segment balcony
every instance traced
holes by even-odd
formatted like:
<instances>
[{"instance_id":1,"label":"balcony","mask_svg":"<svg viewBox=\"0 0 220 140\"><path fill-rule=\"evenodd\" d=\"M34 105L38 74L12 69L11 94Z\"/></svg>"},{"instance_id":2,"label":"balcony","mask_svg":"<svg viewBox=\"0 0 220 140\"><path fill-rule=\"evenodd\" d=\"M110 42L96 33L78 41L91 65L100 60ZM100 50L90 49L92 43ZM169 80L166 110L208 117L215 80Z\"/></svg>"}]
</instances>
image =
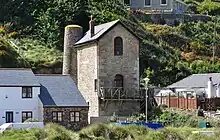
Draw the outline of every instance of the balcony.
<instances>
[{"instance_id":1,"label":"balcony","mask_svg":"<svg viewBox=\"0 0 220 140\"><path fill-rule=\"evenodd\" d=\"M145 93L143 92L138 91L135 89L126 89L119 87L110 87L112 88L105 87L101 87L98 93L99 98L101 98L103 100L140 100L144 98L145 97Z\"/></svg>"}]
</instances>

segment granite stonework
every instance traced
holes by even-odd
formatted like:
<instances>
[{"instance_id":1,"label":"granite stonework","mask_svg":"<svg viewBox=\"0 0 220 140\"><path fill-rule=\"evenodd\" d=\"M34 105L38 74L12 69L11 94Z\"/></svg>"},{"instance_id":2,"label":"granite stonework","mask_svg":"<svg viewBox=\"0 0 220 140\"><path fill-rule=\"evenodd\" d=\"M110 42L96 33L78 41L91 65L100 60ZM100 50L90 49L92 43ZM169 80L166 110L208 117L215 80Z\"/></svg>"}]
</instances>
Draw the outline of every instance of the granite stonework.
<instances>
[{"instance_id":1,"label":"granite stonework","mask_svg":"<svg viewBox=\"0 0 220 140\"><path fill-rule=\"evenodd\" d=\"M117 73L123 76L124 86L125 89L129 89L129 88L138 90L139 92L139 41L136 37L120 24L116 24L118 25L113 28L99 40L98 45L98 56L99 61L98 66L99 64L98 73L98 77L100 81L100 87L114 87L114 79ZM114 39L117 37L121 37L123 40L123 55L119 56L114 56Z\"/></svg>"},{"instance_id":2,"label":"granite stonework","mask_svg":"<svg viewBox=\"0 0 220 140\"><path fill-rule=\"evenodd\" d=\"M124 116L130 116L136 113L140 112L140 101L136 100L125 100L123 101L113 100L111 101L100 101L100 116L111 116L115 113L116 115L121 117Z\"/></svg>"},{"instance_id":3,"label":"granite stonework","mask_svg":"<svg viewBox=\"0 0 220 140\"><path fill-rule=\"evenodd\" d=\"M84 107L44 107L43 111L44 121L45 125L47 123L56 123L65 127L68 129L75 131L77 131L87 126L88 124L88 108ZM53 114L51 113L55 111L62 111L63 113L63 121L61 122L57 122L53 121L52 115ZM72 112L73 111L79 111L80 113L80 121L78 122L71 122L70 119L70 112Z\"/></svg>"},{"instance_id":4,"label":"granite stonework","mask_svg":"<svg viewBox=\"0 0 220 140\"><path fill-rule=\"evenodd\" d=\"M114 112L118 115L123 116L127 115L128 116L139 111L140 109L140 101L136 100L129 99L129 101L121 101L116 99L115 101L109 101L108 104L100 98L100 88L115 88L114 82L116 74L123 75L123 91L125 88L126 91L130 89L138 93L139 91L139 39L133 34L124 26L119 22L115 22L115 24L104 33L98 39L91 41L86 42L79 45L74 45L73 41L66 42L64 46L67 48L65 56L65 59L71 58L63 63L65 63L63 73L69 73L76 83L79 90L89 105L89 118L88 120L90 124L90 118L93 118L105 116L111 116ZM114 56L114 39L117 37L121 37L123 41L123 56ZM76 37L70 35L65 37L74 38L78 38L80 35L79 31L75 31L76 34ZM97 31L96 35L99 34L100 31ZM96 84L97 90L94 89ZM97 84L94 83L97 81ZM70 31L73 33L74 31ZM71 51L70 53L67 51Z\"/></svg>"},{"instance_id":5,"label":"granite stonework","mask_svg":"<svg viewBox=\"0 0 220 140\"><path fill-rule=\"evenodd\" d=\"M90 107L89 112L89 116L93 116L98 117L99 115L99 101L97 93L95 91L95 79L97 79L97 67L98 69L97 63L98 59L97 52L97 44L95 43L92 43L88 44L78 48L77 51L77 55L78 73L77 71L78 78L77 76L78 82L78 88L81 93L85 99L89 104Z\"/></svg>"},{"instance_id":6,"label":"granite stonework","mask_svg":"<svg viewBox=\"0 0 220 140\"><path fill-rule=\"evenodd\" d=\"M70 74L74 81L77 86L77 52L73 46L73 44L79 40L82 37L83 31L82 27L77 25L69 25L65 27L64 42L64 47L63 64L63 74Z\"/></svg>"},{"instance_id":7,"label":"granite stonework","mask_svg":"<svg viewBox=\"0 0 220 140\"><path fill-rule=\"evenodd\" d=\"M112 115L113 112L120 113L120 115L129 115L140 110L140 105L139 101L133 100L126 102L122 103L119 101L115 101L109 105L105 106L105 104L99 99L98 94L98 89L96 93L94 87L95 83L93 82L98 78L98 84L97 88L102 87L114 87L114 79L116 74L120 74L123 75L124 81L124 89L135 89L138 93L139 89L139 40L131 33L124 27L120 24L118 24L109 31L102 37L98 41L85 44L77 48L78 80L78 87L84 97L89 104L90 108L89 113L89 117L98 117L104 115ZM123 56L114 56L114 37L121 37L123 40Z\"/></svg>"},{"instance_id":8,"label":"granite stonework","mask_svg":"<svg viewBox=\"0 0 220 140\"><path fill-rule=\"evenodd\" d=\"M116 26L100 39L98 43L99 49L98 51L99 61L98 78L100 82L99 85L101 87L114 87L114 79L117 73L118 74L123 75L123 79L124 89L129 91L130 90L136 91L138 94L139 88L139 41L136 37L120 24ZM123 116L129 116L139 111L140 109L140 102L136 100L131 100L127 101L127 100L123 101L115 100L113 101L108 101L108 103L100 102L100 116L106 116L111 115L115 112L116 115ZM114 56L114 41L115 37L121 37L123 40L123 55L121 56Z\"/></svg>"}]
</instances>

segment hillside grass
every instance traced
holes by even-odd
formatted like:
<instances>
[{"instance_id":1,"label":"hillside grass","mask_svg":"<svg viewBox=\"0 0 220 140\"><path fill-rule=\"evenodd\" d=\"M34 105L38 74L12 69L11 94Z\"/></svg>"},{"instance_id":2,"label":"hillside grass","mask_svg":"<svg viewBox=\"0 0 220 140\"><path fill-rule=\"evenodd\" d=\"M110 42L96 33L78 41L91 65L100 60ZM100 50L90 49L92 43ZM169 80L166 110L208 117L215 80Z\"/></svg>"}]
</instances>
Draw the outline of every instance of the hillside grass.
<instances>
[{"instance_id":1,"label":"hillside grass","mask_svg":"<svg viewBox=\"0 0 220 140\"><path fill-rule=\"evenodd\" d=\"M58 50L53 47L48 47L47 44L40 42L40 41L28 38L23 38L25 39L12 40L17 47L17 51L24 60L28 61L30 66L35 69L43 66L48 66L53 65L58 63L62 63L62 57L63 53L59 50Z\"/></svg>"}]
</instances>

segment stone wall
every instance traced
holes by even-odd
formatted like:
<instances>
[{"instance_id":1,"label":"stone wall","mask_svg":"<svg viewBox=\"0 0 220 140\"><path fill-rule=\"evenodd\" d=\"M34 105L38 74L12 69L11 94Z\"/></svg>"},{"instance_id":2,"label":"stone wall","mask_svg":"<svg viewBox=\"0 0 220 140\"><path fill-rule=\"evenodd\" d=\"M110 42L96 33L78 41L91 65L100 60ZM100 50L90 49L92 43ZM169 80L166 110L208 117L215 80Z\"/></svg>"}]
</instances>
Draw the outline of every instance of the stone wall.
<instances>
[{"instance_id":1,"label":"stone wall","mask_svg":"<svg viewBox=\"0 0 220 140\"><path fill-rule=\"evenodd\" d=\"M123 76L123 85L124 89L128 90L130 89L134 90L135 89L138 93L139 89L139 40L125 28L120 24L118 24L113 28L99 40L98 45L98 65L98 72L99 86L102 87L114 87L114 81L116 74L119 74ZM138 107L140 107L138 102L138 106L135 105L136 101L132 101L129 103L126 101L124 101L128 103L122 103L122 108L120 108L121 101L113 101L107 108L107 109L100 107L101 115L111 115L115 111L114 110L122 115L129 114L129 115L137 111L139 111ZM123 55L121 56L114 56L114 41L115 37L121 37L123 40ZM132 104L133 104L135 108L136 109L130 109L132 108Z\"/></svg>"},{"instance_id":2,"label":"stone wall","mask_svg":"<svg viewBox=\"0 0 220 140\"><path fill-rule=\"evenodd\" d=\"M114 115L121 116L130 116L134 113L140 112L140 101L134 100L123 101L111 100L113 101L103 102L105 101L100 102L100 116L112 116L114 112L116 114Z\"/></svg>"},{"instance_id":3,"label":"stone wall","mask_svg":"<svg viewBox=\"0 0 220 140\"><path fill-rule=\"evenodd\" d=\"M138 13L134 13L133 15L140 20L144 22L151 22L155 24L160 24L161 20L161 18L164 18L167 25L172 25L170 26L174 25L175 21L177 21L181 23L188 21L191 22L199 22L197 21L205 22L209 21L212 19L208 16L204 15L188 14L183 14L177 13L179 14L169 13L164 13L152 14Z\"/></svg>"},{"instance_id":4,"label":"stone wall","mask_svg":"<svg viewBox=\"0 0 220 140\"><path fill-rule=\"evenodd\" d=\"M85 99L89 104L90 108L89 109L89 117L91 116L95 117L99 116L99 107L98 96L96 92L95 91L95 79L97 79L97 47L96 43L91 43L93 44L86 44L83 46L82 46L77 49L77 53L78 75L78 88Z\"/></svg>"},{"instance_id":5,"label":"stone wall","mask_svg":"<svg viewBox=\"0 0 220 140\"><path fill-rule=\"evenodd\" d=\"M67 128L68 129L72 130L77 131L88 125L88 108L84 107L44 107L43 111L44 115L43 113L44 119L44 123L49 123L51 122L58 123L58 124L63 126ZM52 116L52 112L54 111L62 111L63 113L63 121L61 122L54 122ZM71 122L70 119L70 112L72 111L79 111L80 113L80 121L78 122Z\"/></svg>"},{"instance_id":6,"label":"stone wall","mask_svg":"<svg viewBox=\"0 0 220 140\"><path fill-rule=\"evenodd\" d=\"M89 102L89 117L98 117L101 115L105 115L107 114L112 115L112 113L116 111L122 114L132 114L135 110L135 112L139 110L138 108L133 109L125 109L131 107L133 103L125 104L123 108L119 109L120 102L117 101L109 106L107 110L104 108L102 102L101 104L96 90L95 92L95 79L98 79L98 84L97 88L102 87L113 87L113 82L116 74L120 74L124 76L124 88L128 89L129 88L139 90L139 40L125 28L119 24L113 28L106 34L101 38L100 38L98 42L94 42L85 44L77 48L77 68L78 88L87 102ZM114 38L119 36L123 38L123 56L114 56ZM124 108L124 112L121 112ZM102 111L102 113L99 112Z\"/></svg>"},{"instance_id":7,"label":"stone wall","mask_svg":"<svg viewBox=\"0 0 220 140\"><path fill-rule=\"evenodd\" d=\"M99 66L98 77L100 81L100 83L99 83L101 87L113 87L114 85L113 86L114 79L116 74L120 74L123 75L124 79L124 88L131 88L139 90L139 40L134 36L126 29L121 25L119 24L116 26L110 31L101 38L98 43L99 48L98 52L99 56ZM115 37L121 37L123 40L123 55L121 56L114 56L114 41Z\"/></svg>"},{"instance_id":8,"label":"stone wall","mask_svg":"<svg viewBox=\"0 0 220 140\"><path fill-rule=\"evenodd\" d=\"M42 68L35 70L33 70L35 74L62 74L62 68L61 67L59 68L60 67L54 68L48 68L44 67L46 68Z\"/></svg>"}]
</instances>

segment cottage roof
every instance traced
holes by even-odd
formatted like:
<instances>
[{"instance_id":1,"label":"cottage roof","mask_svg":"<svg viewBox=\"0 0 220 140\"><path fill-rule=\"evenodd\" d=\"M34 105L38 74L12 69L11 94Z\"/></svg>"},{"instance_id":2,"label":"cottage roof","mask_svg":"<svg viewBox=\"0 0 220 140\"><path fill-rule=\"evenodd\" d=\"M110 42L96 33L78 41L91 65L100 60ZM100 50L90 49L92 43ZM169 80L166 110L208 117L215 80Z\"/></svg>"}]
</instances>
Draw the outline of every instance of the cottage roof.
<instances>
[{"instance_id":1,"label":"cottage roof","mask_svg":"<svg viewBox=\"0 0 220 140\"><path fill-rule=\"evenodd\" d=\"M36 75L36 77L41 85L40 94L40 96L39 96L42 102L44 107L64 107L75 106L80 107L78 106L84 107L88 107L88 105L83 97L77 88L74 82L69 75Z\"/></svg>"},{"instance_id":2,"label":"cottage roof","mask_svg":"<svg viewBox=\"0 0 220 140\"><path fill-rule=\"evenodd\" d=\"M94 36L91 37L91 33L89 29L80 40L75 43L75 46L78 46L84 43L86 43L94 41L99 39L100 38L106 33L118 24L121 24L123 26L136 37L138 38L137 35L136 35L126 26L119 20L115 20L113 21L99 25L95 26L94 29Z\"/></svg>"},{"instance_id":3,"label":"cottage roof","mask_svg":"<svg viewBox=\"0 0 220 140\"><path fill-rule=\"evenodd\" d=\"M37 80L31 69L19 68L1 68L0 71L0 86L40 86L40 85Z\"/></svg>"},{"instance_id":4,"label":"cottage roof","mask_svg":"<svg viewBox=\"0 0 220 140\"><path fill-rule=\"evenodd\" d=\"M214 84L219 83L220 81L220 73L205 73L203 74L194 74L183 79L175 83L174 83L167 87L170 88L205 88L207 87L207 83L209 79L209 77L212 77L212 80Z\"/></svg>"}]
</instances>

